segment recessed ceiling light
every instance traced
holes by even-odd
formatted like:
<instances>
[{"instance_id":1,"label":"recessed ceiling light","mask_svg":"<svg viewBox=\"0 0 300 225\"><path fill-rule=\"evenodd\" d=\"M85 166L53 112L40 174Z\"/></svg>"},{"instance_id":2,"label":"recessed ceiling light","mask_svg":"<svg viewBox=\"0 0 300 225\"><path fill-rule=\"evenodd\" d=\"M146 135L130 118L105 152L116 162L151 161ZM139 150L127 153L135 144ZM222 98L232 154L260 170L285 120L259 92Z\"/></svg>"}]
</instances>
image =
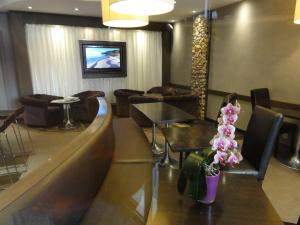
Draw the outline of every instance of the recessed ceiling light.
<instances>
[{"instance_id":1,"label":"recessed ceiling light","mask_svg":"<svg viewBox=\"0 0 300 225\"><path fill-rule=\"evenodd\" d=\"M197 12L194 10L191 12L194 14Z\"/></svg>"},{"instance_id":2,"label":"recessed ceiling light","mask_svg":"<svg viewBox=\"0 0 300 225\"><path fill-rule=\"evenodd\" d=\"M28 6L28 9L31 10L33 9L32 6Z\"/></svg>"},{"instance_id":3,"label":"recessed ceiling light","mask_svg":"<svg viewBox=\"0 0 300 225\"><path fill-rule=\"evenodd\" d=\"M79 11L79 9L77 8L73 9L76 11Z\"/></svg>"}]
</instances>

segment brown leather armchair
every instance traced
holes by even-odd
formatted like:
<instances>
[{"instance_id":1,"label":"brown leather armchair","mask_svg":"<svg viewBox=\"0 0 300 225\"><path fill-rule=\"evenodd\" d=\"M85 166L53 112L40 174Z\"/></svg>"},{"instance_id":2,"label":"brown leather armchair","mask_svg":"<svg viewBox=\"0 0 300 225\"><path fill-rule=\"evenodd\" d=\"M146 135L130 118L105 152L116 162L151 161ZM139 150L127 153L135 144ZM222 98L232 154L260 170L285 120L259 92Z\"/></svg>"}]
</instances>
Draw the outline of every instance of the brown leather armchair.
<instances>
[{"instance_id":1,"label":"brown leather armchair","mask_svg":"<svg viewBox=\"0 0 300 225\"><path fill-rule=\"evenodd\" d=\"M144 91L140 91L127 89L119 89L114 91L114 94L116 98L116 112L117 116L122 117L129 117L129 103L128 98L131 96L136 95L140 96L140 95L144 94Z\"/></svg>"},{"instance_id":2,"label":"brown leather armchair","mask_svg":"<svg viewBox=\"0 0 300 225\"><path fill-rule=\"evenodd\" d=\"M21 97L20 101L21 103L24 107L24 120L26 125L31 126L47 127L51 126L56 125L62 122L63 118L63 109L61 105L53 104L52 105L51 101L57 99L61 99L64 97L41 94L35 94L33 95L29 95Z\"/></svg>"},{"instance_id":3,"label":"brown leather armchair","mask_svg":"<svg viewBox=\"0 0 300 225\"><path fill-rule=\"evenodd\" d=\"M72 119L79 121L92 122L97 114L98 110L98 104L97 97L105 97L105 93L101 91L86 91L73 95L73 97L78 97L81 101L71 104L71 111Z\"/></svg>"}]
</instances>

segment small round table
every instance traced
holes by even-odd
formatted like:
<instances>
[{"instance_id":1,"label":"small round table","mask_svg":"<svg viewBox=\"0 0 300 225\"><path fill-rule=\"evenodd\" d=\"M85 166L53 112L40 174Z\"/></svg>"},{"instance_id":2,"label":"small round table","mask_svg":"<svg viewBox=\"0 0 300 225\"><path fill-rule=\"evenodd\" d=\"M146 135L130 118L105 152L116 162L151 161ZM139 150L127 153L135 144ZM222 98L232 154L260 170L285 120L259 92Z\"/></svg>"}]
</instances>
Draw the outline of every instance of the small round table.
<instances>
[{"instance_id":1,"label":"small round table","mask_svg":"<svg viewBox=\"0 0 300 225\"><path fill-rule=\"evenodd\" d=\"M66 97L68 98L52 100L51 103L59 104L63 104L64 109L64 113L65 117L62 128L65 129L71 129L76 128L76 125L71 121L70 114L70 105L73 103L78 102L81 100L77 97Z\"/></svg>"}]
</instances>

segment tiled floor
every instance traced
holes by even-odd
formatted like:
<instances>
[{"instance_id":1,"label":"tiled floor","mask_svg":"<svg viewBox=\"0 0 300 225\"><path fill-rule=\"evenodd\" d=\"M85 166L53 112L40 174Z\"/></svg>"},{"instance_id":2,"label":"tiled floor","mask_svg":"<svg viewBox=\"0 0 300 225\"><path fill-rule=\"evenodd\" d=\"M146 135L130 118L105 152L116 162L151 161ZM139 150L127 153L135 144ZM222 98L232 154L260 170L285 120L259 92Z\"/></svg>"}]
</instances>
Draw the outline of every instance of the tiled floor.
<instances>
[{"instance_id":1,"label":"tiled floor","mask_svg":"<svg viewBox=\"0 0 300 225\"><path fill-rule=\"evenodd\" d=\"M295 223L300 215L300 172L292 170L282 166L276 159L272 159L269 166L263 186L263 189L282 219L283 221ZM81 133L77 131L43 131L36 129L29 129L32 136L36 153L30 156L28 160L28 172L24 173L23 176L30 175L30 172L38 167L52 155L61 150L61 148ZM164 141L160 132L158 129L157 139L159 143L163 143ZM145 129L146 136L150 139L151 135L151 129Z\"/></svg>"}]
</instances>

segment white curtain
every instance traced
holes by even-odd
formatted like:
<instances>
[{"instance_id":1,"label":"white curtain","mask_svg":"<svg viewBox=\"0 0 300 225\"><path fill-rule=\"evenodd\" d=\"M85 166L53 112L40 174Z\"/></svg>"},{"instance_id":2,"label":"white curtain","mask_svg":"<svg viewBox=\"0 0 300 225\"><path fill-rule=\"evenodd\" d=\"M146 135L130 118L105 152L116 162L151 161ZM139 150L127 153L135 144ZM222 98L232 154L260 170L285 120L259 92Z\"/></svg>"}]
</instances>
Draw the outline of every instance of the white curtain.
<instances>
[{"instance_id":1,"label":"white curtain","mask_svg":"<svg viewBox=\"0 0 300 225\"><path fill-rule=\"evenodd\" d=\"M69 96L85 90L100 90L105 92L108 99L114 101L113 93L114 89L127 88L141 90L146 90L154 86L160 86L162 81L162 44L160 32L129 30L106 29L75 27L50 25L35 25L27 24L26 29L27 41L31 70L34 93L41 93L64 96ZM79 40L118 41L127 42L127 78L110 78L82 79L82 73L79 44Z\"/></svg>"}]
</instances>

